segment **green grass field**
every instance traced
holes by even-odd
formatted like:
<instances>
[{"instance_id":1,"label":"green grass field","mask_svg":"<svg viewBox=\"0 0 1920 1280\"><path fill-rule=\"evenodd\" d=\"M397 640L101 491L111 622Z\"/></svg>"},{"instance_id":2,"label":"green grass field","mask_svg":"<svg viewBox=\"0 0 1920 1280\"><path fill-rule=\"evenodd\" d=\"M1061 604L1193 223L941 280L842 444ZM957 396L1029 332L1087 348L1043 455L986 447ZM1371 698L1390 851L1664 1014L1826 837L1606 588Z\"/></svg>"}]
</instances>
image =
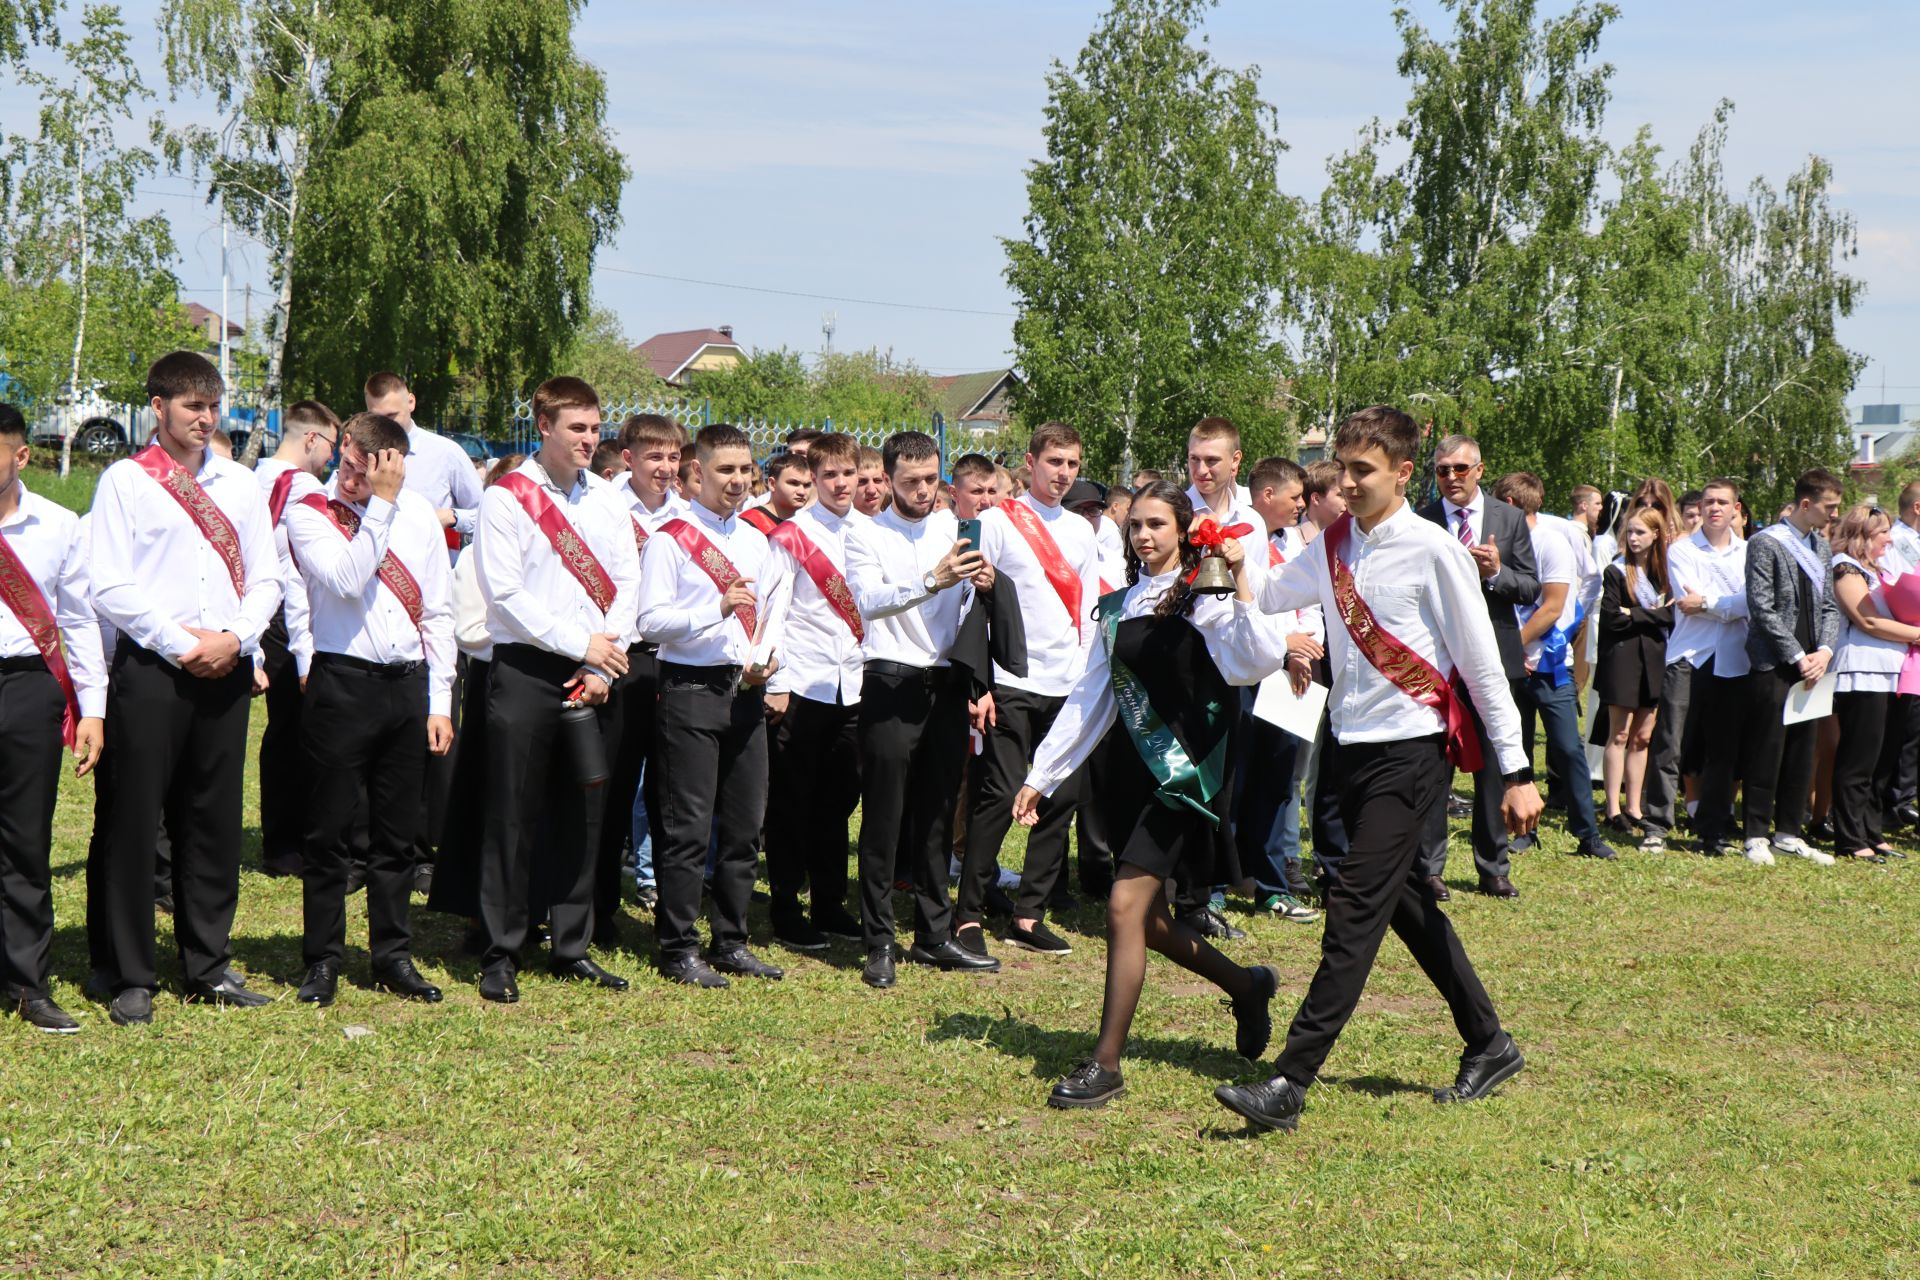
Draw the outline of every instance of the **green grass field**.
<instances>
[{"instance_id":1,"label":"green grass field","mask_svg":"<svg viewBox=\"0 0 1920 1280\"><path fill-rule=\"evenodd\" d=\"M862 987L855 946L786 962L787 981L706 993L667 986L643 966L651 928L628 922L625 949L598 958L636 981L623 996L582 991L527 974L519 1006L483 1006L454 922L419 911L416 954L450 994L442 1007L414 1006L349 985L331 1011L300 1007L298 886L244 873L236 961L277 1005L227 1013L160 998L152 1028L120 1030L84 1000L83 869L92 788L67 780L57 824L57 998L84 1018L80 1035L58 1039L0 1020L0 1272L30 1276L665 1276L704 1280L767 1276L1910 1277L1920 1270L1920 1092L1913 1077L1920 1022L1913 925L1920 866L1817 868L1630 854L1611 866L1568 858L1560 835L1516 864L1517 904L1457 893L1451 910L1530 1066L1489 1103L1439 1109L1428 1089L1450 1081L1458 1049L1443 1007L1393 939L1297 1133L1253 1139L1208 1094L1255 1071L1231 1053L1231 1022L1210 989L1155 959L1126 1067L1131 1092L1102 1113L1049 1112L1046 1087L1090 1048L1101 999L1101 917L1089 907L1067 920L1076 952L1057 961L1001 948L1006 971L979 979L905 968L893 993ZM1233 954L1280 970L1284 1023L1315 963L1319 927L1245 920L1253 934ZM365 980L364 917L355 899L350 975ZM1456 846L1455 886L1473 874Z\"/></svg>"}]
</instances>

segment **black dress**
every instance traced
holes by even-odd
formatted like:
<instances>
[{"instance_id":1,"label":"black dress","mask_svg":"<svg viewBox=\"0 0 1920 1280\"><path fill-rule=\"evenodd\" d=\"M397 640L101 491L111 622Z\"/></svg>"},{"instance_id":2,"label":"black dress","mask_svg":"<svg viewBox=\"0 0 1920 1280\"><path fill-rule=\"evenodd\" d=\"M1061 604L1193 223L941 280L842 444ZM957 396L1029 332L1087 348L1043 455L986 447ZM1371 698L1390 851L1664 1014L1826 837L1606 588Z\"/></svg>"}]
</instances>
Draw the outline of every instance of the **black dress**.
<instances>
[{"instance_id":1,"label":"black dress","mask_svg":"<svg viewBox=\"0 0 1920 1280\"><path fill-rule=\"evenodd\" d=\"M1658 707L1664 679L1667 638L1673 626L1673 609L1671 603L1648 609L1638 603L1629 589L1621 565L1609 565L1603 573L1603 589L1600 604L1600 640L1594 687L1602 705L1642 709Z\"/></svg>"}]
</instances>

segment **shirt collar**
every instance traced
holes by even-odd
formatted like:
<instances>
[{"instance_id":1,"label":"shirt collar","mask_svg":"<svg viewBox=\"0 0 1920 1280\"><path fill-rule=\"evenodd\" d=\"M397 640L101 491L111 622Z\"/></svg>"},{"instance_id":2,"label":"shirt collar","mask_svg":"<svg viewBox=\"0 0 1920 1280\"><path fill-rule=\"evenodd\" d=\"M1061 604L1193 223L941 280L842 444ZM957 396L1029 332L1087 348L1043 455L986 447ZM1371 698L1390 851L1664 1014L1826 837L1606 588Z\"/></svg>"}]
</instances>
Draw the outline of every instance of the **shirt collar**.
<instances>
[{"instance_id":1,"label":"shirt collar","mask_svg":"<svg viewBox=\"0 0 1920 1280\"><path fill-rule=\"evenodd\" d=\"M570 502L583 495L588 485L588 472L583 470L578 473L572 490L564 490L560 488L543 465L534 457L529 457L523 467L543 487L561 494Z\"/></svg>"},{"instance_id":2,"label":"shirt collar","mask_svg":"<svg viewBox=\"0 0 1920 1280\"><path fill-rule=\"evenodd\" d=\"M1363 532L1356 519L1352 526L1356 538L1362 543L1371 547L1376 547L1394 538L1414 517L1411 506L1403 498L1398 510L1374 526L1370 532Z\"/></svg>"},{"instance_id":3,"label":"shirt collar","mask_svg":"<svg viewBox=\"0 0 1920 1280\"><path fill-rule=\"evenodd\" d=\"M1474 497L1465 507L1457 506L1449 499L1442 499L1450 523L1457 524L1457 513L1465 509L1472 517L1476 525L1484 513L1486 501L1486 492L1483 486L1476 490Z\"/></svg>"},{"instance_id":4,"label":"shirt collar","mask_svg":"<svg viewBox=\"0 0 1920 1280\"><path fill-rule=\"evenodd\" d=\"M695 519L724 535L731 534L738 520L737 514L718 515L701 502L696 501L688 503L690 510Z\"/></svg>"}]
</instances>

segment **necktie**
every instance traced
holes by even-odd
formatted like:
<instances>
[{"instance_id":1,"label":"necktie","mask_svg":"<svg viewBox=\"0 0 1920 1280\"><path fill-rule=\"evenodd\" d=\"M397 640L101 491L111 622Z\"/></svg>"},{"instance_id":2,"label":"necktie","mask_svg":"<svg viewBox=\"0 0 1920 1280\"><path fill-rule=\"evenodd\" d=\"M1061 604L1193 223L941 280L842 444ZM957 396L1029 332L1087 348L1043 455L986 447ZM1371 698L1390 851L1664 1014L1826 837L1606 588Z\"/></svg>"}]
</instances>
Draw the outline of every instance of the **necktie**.
<instances>
[{"instance_id":1,"label":"necktie","mask_svg":"<svg viewBox=\"0 0 1920 1280\"><path fill-rule=\"evenodd\" d=\"M1470 547L1474 544L1469 525L1470 511L1463 508L1458 511L1459 525L1458 534L1460 542L1464 545Z\"/></svg>"}]
</instances>

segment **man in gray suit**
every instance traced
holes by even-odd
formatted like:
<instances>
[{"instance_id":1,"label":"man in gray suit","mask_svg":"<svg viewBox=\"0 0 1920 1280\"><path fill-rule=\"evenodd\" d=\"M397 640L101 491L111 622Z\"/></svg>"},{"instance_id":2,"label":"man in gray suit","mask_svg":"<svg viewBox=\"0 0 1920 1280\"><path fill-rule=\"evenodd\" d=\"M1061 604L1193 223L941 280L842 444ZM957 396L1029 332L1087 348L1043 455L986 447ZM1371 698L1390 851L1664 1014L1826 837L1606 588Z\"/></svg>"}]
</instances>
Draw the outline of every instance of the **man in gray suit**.
<instances>
[{"instance_id":1,"label":"man in gray suit","mask_svg":"<svg viewBox=\"0 0 1920 1280\"><path fill-rule=\"evenodd\" d=\"M1807 845L1802 838L1814 765L1818 721L1783 725L1783 711L1795 683L1811 686L1825 675L1838 637L1841 616L1835 599L1831 552L1824 532L1839 515L1843 482L1824 469L1806 471L1796 482L1794 503L1785 520L1748 539L1745 569L1749 625L1746 649L1752 667L1745 680L1743 722L1714 728L1742 744L1737 758L1744 789L1744 854L1753 863L1772 866L1776 852L1802 857L1821 865L1832 865L1834 858ZM1704 853L1724 854L1726 829L1731 824L1734 752L1708 753L1698 815Z\"/></svg>"},{"instance_id":2,"label":"man in gray suit","mask_svg":"<svg viewBox=\"0 0 1920 1280\"><path fill-rule=\"evenodd\" d=\"M1436 447L1434 470L1443 498L1422 509L1420 515L1443 526L1467 547L1479 570L1484 596L1509 685L1517 685L1526 678L1525 656L1515 609L1536 602L1540 591L1531 535L1525 515L1517 508L1492 498L1481 486L1484 470L1478 442L1462 434L1444 437ZM1507 783L1502 777L1476 710L1474 720L1480 732L1483 766L1475 778L1472 842L1481 892L1510 899L1519 896L1510 879L1509 841L1500 807ZM1447 859L1446 806L1437 804L1432 811L1418 866L1436 900L1445 901L1450 895L1442 877Z\"/></svg>"}]
</instances>

